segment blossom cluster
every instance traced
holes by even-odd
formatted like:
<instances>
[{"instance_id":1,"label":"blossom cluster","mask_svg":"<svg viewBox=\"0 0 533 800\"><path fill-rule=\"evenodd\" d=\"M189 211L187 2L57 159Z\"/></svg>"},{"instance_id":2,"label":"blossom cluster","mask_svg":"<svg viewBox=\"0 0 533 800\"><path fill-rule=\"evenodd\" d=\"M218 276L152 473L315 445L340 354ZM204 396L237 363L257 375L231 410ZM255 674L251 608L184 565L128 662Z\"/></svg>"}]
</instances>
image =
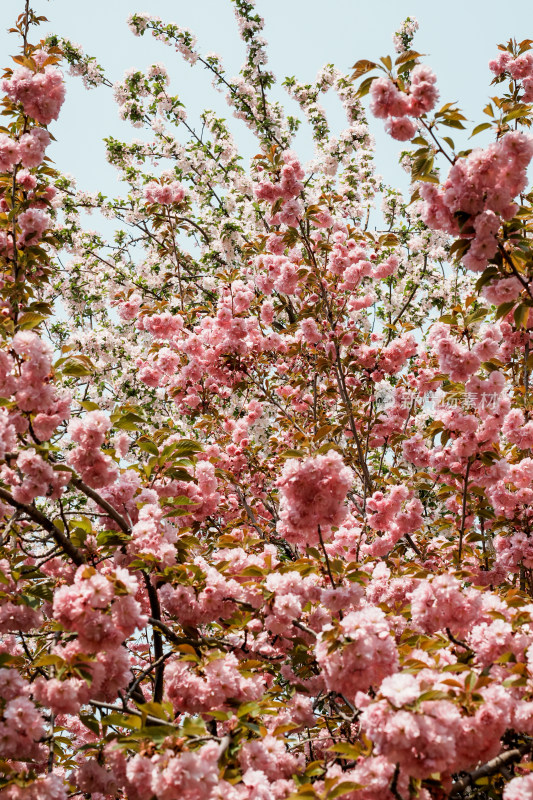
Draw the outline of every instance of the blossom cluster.
<instances>
[{"instance_id":1,"label":"blossom cluster","mask_svg":"<svg viewBox=\"0 0 533 800\"><path fill-rule=\"evenodd\" d=\"M405 141L413 138L417 129L416 123L410 117L418 118L429 112L434 108L439 96L436 86L436 77L429 67L422 65L416 65L411 73L408 91L401 91L390 78L378 78L373 81L371 88L371 110L375 117L386 119L386 131L394 138L400 141Z\"/></svg>"},{"instance_id":2,"label":"blossom cluster","mask_svg":"<svg viewBox=\"0 0 533 800\"><path fill-rule=\"evenodd\" d=\"M512 53L507 50L502 50L497 57L489 62L489 67L494 74L499 78L509 76L513 81L521 82L523 90L523 94L521 97L522 102L529 103L533 101L533 54L529 51L525 51L514 57Z\"/></svg>"},{"instance_id":3,"label":"blossom cluster","mask_svg":"<svg viewBox=\"0 0 533 800\"><path fill-rule=\"evenodd\" d=\"M476 272L481 272L488 264L489 259L494 256L498 248L497 235L503 222L511 219L519 208L513 199L524 190L527 184L527 168L533 156L533 138L519 131L511 131L485 149L474 150L469 156L453 165L445 182L440 187L430 183L420 185L420 195L423 200L422 216L426 224L454 235L461 235L470 242L468 252L463 258L464 265ZM460 214L466 215L461 225Z\"/></svg>"}]
</instances>

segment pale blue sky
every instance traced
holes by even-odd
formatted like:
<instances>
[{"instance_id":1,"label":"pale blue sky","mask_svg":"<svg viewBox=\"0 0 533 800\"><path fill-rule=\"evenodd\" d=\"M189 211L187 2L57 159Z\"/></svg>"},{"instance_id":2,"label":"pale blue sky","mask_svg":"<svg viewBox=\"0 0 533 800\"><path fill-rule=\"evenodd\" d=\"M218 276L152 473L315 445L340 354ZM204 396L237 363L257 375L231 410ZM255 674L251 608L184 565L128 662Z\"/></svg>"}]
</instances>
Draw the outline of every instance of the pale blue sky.
<instances>
[{"instance_id":1,"label":"pale blue sky","mask_svg":"<svg viewBox=\"0 0 533 800\"><path fill-rule=\"evenodd\" d=\"M288 74L309 82L324 63L332 62L346 72L359 58L377 58L393 51L391 36L406 16L415 16L421 24L415 44L437 74L442 102L456 100L470 118L479 120L490 90L487 62L496 53L496 45L512 36L533 38L533 0L515 0L512 4L494 0L379 0L257 0L257 9L266 19L265 35L269 43L270 66L280 80ZM141 39L133 36L125 23L129 12L147 11L190 28L198 37L202 52L219 52L230 75L236 74L243 60L243 49L237 32L230 0L140 0L139 4L133 0L33 0L34 9L50 18L41 30L70 38L99 60L112 80L118 79L129 66L143 68L159 60L165 63L172 77L173 89L187 105L190 122L194 122L200 109L208 107L224 113L224 99L211 88L211 78L201 67L191 68L171 49L146 36ZM138 137L140 133L119 120L109 91L102 88L86 93L79 79L68 78L67 98L60 120L51 127L58 141L50 152L61 170L75 174L81 188L108 193L115 191L114 170L105 163L102 138L109 134L127 139ZM395 162L400 146L383 135L381 121L372 122L378 145L378 170L391 183L403 177ZM23 8L23 0L0 0L0 38L1 66L9 64L7 56L15 51L15 37L7 35L6 30ZM256 152L242 123L235 121L231 128L248 155ZM340 107L328 100L323 104L332 111L332 128L340 130L344 122ZM303 137L300 143L304 160L312 155L309 141Z\"/></svg>"}]
</instances>

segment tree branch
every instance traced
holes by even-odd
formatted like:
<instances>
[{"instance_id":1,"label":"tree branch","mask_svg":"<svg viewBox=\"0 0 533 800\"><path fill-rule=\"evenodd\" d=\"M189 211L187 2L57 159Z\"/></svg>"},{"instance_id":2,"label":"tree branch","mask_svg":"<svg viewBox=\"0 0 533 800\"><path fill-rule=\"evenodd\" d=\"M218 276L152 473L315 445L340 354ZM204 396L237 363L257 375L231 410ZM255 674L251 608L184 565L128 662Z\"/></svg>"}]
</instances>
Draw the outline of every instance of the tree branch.
<instances>
[{"instance_id":1,"label":"tree branch","mask_svg":"<svg viewBox=\"0 0 533 800\"><path fill-rule=\"evenodd\" d=\"M455 782L452 786L449 797L452 798L457 796L465 789L479 779L498 772L504 766L519 760L526 752L530 750L530 746L522 746L522 747L507 751L501 754L480 767L474 770L463 778Z\"/></svg>"},{"instance_id":2,"label":"tree branch","mask_svg":"<svg viewBox=\"0 0 533 800\"><path fill-rule=\"evenodd\" d=\"M0 499L5 501L14 508L23 513L49 533L50 533L56 542L78 567L85 563L85 558L81 552L75 546L68 537L64 535L62 531L38 509L31 505L19 502L6 490L0 487Z\"/></svg>"},{"instance_id":3,"label":"tree branch","mask_svg":"<svg viewBox=\"0 0 533 800\"><path fill-rule=\"evenodd\" d=\"M144 579L149 599L152 617L154 621L153 625L154 657L157 664L154 679L154 685L153 698L154 702L161 703L163 696L163 676L165 664L163 657L163 644L160 627L161 623L160 620L161 612L157 590L152 583L150 577L144 572Z\"/></svg>"},{"instance_id":4,"label":"tree branch","mask_svg":"<svg viewBox=\"0 0 533 800\"><path fill-rule=\"evenodd\" d=\"M86 484L79 477L73 477L70 482L70 483L81 491L91 499L111 517L119 526L124 533L131 534L131 527L115 508L97 492Z\"/></svg>"}]
</instances>

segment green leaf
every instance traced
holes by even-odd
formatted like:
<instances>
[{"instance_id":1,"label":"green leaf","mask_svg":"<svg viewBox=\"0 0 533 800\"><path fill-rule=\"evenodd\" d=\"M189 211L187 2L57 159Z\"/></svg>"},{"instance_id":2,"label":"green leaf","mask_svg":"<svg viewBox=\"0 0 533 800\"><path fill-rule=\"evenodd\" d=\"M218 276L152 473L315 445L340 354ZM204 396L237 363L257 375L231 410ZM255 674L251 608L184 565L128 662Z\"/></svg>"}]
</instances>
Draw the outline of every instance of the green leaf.
<instances>
[{"instance_id":1,"label":"green leaf","mask_svg":"<svg viewBox=\"0 0 533 800\"><path fill-rule=\"evenodd\" d=\"M446 692L435 690L430 690L421 694L418 699L418 702L432 701L437 700L443 700L448 699L448 695Z\"/></svg>"},{"instance_id":2,"label":"green leaf","mask_svg":"<svg viewBox=\"0 0 533 800\"><path fill-rule=\"evenodd\" d=\"M354 72L352 74L351 79L355 80L373 69L377 68L378 65L374 62L364 59L359 60L353 67Z\"/></svg>"},{"instance_id":3,"label":"green leaf","mask_svg":"<svg viewBox=\"0 0 533 800\"><path fill-rule=\"evenodd\" d=\"M97 535L97 542L99 546L121 546L125 542L130 541L131 536L121 531L100 531Z\"/></svg>"},{"instance_id":4,"label":"green leaf","mask_svg":"<svg viewBox=\"0 0 533 800\"><path fill-rule=\"evenodd\" d=\"M178 468L170 467L164 471L165 476L172 479L180 481L189 482L193 480L193 478L186 470Z\"/></svg>"},{"instance_id":5,"label":"green leaf","mask_svg":"<svg viewBox=\"0 0 533 800\"><path fill-rule=\"evenodd\" d=\"M453 314L445 314L439 318L439 322L441 322L447 324L453 325L457 324L457 317Z\"/></svg>"},{"instance_id":6,"label":"green leaf","mask_svg":"<svg viewBox=\"0 0 533 800\"><path fill-rule=\"evenodd\" d=\"M449 127L460 129L465 129L465 127L460 120L456 119L448 118L440 120L440 123Z\"/></svg>"},{"instance_id":7,"label":"green leaf","mask_svg":"<svg viewBox=\"0 0 533 800\"><path fill-rule=\"evenodd\" d=\"M505 316L513 309L515 305L515 301L508 301L498 306L495 318L497 320Z\"/></svg>"},{"instance_id":8,"label":"green leaf","mask_svg":"<svg viewBox=\"0 0 533 800\"><path fill-rule=\"evenodd\" d=\"M140 711L146 714L160 719L164 722L169 722L169 711L168 704L163 705L163 704L152 702L148 702L146 703L136 703L136 704Z\"/></svg>"},{"instance_id":9,"label":"green leaf","mask_svg":"<svg viewBox=\"0 0 533 800\"><path fill-rule=\"evenodd\" d=\"M233 716L233 712L231 711L209 710L209 716L219 721L225 721L229 719Z\"/></svg>"},{"instance_id":10,"label":"green leaf","mask_svg":"<svg viewBox=\"0 0 533 800\"><path fill-rule=\"evenodd\" d=\"M487 309L480 308L469 314L465 319L465 324L470 324L474 322L479 321L485 318L487 314Z\"/></svg>"},{"instance_id":11,"label":"green leaf","mask_svg":"<svg viewBox=\"0 0 533 800\"><path fill-rule=\"evenodd\" d=\"M305 456L305 452L303 450L289 449L280 454L280 458L286 459L291 458L300 458Z\"/></svg>"},{"instance_id":12,"label":"green leaf","mask_svg":"<svg viewBox=\"0 0 533 800\"><path fill-rule=\"evenodd\" d=\"M186 496L179 496L171 500L173 501L167 505L176 506L196 506L199 504Z\"/></svg>"},{"instance_id":13,"label":"green leaf","mask_svg":"<svg viewBox=\"0 0 533 800\"><path fill-rule=\"evenodd\" d=\"M30 311L28 311L20 316L17 323L18 327L23 330L28 330L32 329L37 326L48 317L44 315L40 314Z\"/></svg>"},{"instance_id":14,"label":"green leaf","mask_svg":"<svg viewBox=\"0 0 533 800\"><path fill-rule=\"evenodd\" d=\"M471 138L479 133L492 127L491 123L482 123L478 125L477 125L472 132L472 133L469 138Z\"/></svg>"},{"instance_id":15,"label":"green leaf","mask_svg":"<svg viewBox=\"0 0 533 800\"><path fill-rule=\"evenodd\" d=\"M509 113L504 116L502 122L506 123L513 120L518 118L527 116L532 106L524 105L520 105Z\"/></svg>"},{"instance_id":16,"label":"green leaf","mask_svg":"<svg viewBox=\"0 0 533 800\"><path fill-rule=\"evenodd\" d=\"M91 401L80 401L80 403L79 403L81 407L88 411L98 410L100 406L96 403Z\"/></svg>"},{"instance_id":17,"label":"green leaf","mask_svg":"<svg viewBox=\"0 0 533 800\"><path fill-rule=\"evenodd\" d=\"M312 784L308 783L309 784L304 784L295 792L289 795L285 800L318 800L319 796L315 790Z\"/></svg>"},{"instance_id":18,"label":"green leaf","mask_svg":"<svg viewBox=\"0 0 533 800\"><path fill-rule=\"evenodd\" d=\"M98 722L93 715L83 714L85 713L80 713L79 716L82 723L97 736L100 736L100 726Z\"/></svg>"},{"instance_id":19,"label":"green leaf","mask_svg":"<svg viewBox=\"0 0 533 800\"><path fill-rule=\"evenodd\" d=\"M140 416L131 411L127 411L125 414L115 414L111 415L111 420L115 428L127 431L135 431L139 430L139 424L146 424L144 419Z\"/></svg>"},{"instance_id":20,"label":"green leaf","mask_svg":"<svg viewBox=\"0 0 533 800\"><path fill-rule=\"evenodd\" d=\"M527 678L521 675L515 674L506 679L502 681L502 686L506 688L511 687L525 686L527 683Z\"/></svg>"},{"instance_id":21,"label":"green leaf","mask_svg":"<svg viewBox=\"0 0 533 800\"><path fill-rule=\"evenodd\" d=\"M33 666L37 667L54 665L55 666L63 664L64 660L60 656L52 654L43 654L33 661Z\"/></svg>"},{"instance_id":22,"label":"green leaf","mask_svg":"<svg viewBox=\"0 0 533 800\"><path fill-rule=\"evenodd\" d=\"M55 364L56 368L60 366L62 374L71 377L82 377L92 375L96 370L96 368L92 362L87 356L80 355L76 355L66 359L62 359Z\"/></svg>"},{"instance_id":23,"label":"green leaf","mask_svg":"<svg viewBox=\"0 0 533 800\"><path fill-rule=\"evenodd\" d=\"M146 436L142 436L137 439L136 444L141 450L155 456L159 456L159 451L157 445L150 439Z\"/></svg>"},{"instance_id":24,"label":"green leaf","mask_svg":"<svg viewBox=\"0 0 533 800\"><path fill-rule=\"evenodd\" d=\"M265 570L255 565L250 565L241 571L240 574L245 577L261 577L265 575Z\"/></svg>"},{"instance_id":25,"label":"green leaf","mask_svg":"<svg viewBox=\"0 0 533 800\"><path fill-rule=\"evenodd\" d=\"M175 727L171 724L162 720L161 723L157 723L153 720L148 720L147 724L141 727L139 734L139 738L155 740L161 742L170 735L177 733Z\"/></svg>"},{"instance_id":26,"label":"green leaf","mask_svg":"<svg viewBox=\"0 0 533 800\"><path fill-rule=\"evenodd\" d=\"M378 76L370 76L363 81L360 85L357 91L357 97L362 98L368 94L372 83Z\"/></svg>"},{"instance_id":27,"label":"green leaf","mask_svg":"<svg viewBox=\"0 0 533 800\"><path fill-rule=\"evenodd\" d=\"M51 588L47 584L39 583L40 584L35 584L26 590L28 594L32 597L49 602L53 601L53 593Z\"/></svg>"},{"instance_id":28,"label":"green leaf","mask_svg":"<svg viewBox=\"0 0 533 800\"><path fill-rule=\"evenodd\" d=\"M198 452L202 452L204 448L202 444L197 441L189 439L182 439L176 443L173 447L173 455L183 457L192 455Z\"/></svg>"},{"instance_id":29,"label":"green leaf","mask_svg":"<svg viewBox=\"0 0 533 800\"><path fill-rule=\"evenodd\" d=\"M328 792L326 796L328 800L332 800L343 795L363 788L364 785L349 781L343 781L335 786L332 790Z\"/></svg>"},{"instance_id":30,"label":"green leaf","mask_svg":"<svg viewBox=\"0 0 533 800\"><path fill-rule=\"evenodd\" d=\"M524 328L529 316L530 307L524 304L520 304L514 311L514 318L517 328Z\"/></svg>"},{"instance_id":31,"label":"green leaf","mask_svg":"<svg viewBox=\"0 0 533 800\"><path fill-rule=\"evenodd\" d=\"M396 66L399 66L403 64L412 60L415 60L425 55L412 50L407 50L396 58L395 63Z\"/></svg>"},{"instance_id":32,"label":"green leaf","mask_svg":"<svg viewBox=\"0 0 533 800\"><path fill-rule=\"evenodd\" d=\"M251 701L240 705L237 711L237 715L239 718L243 717L247 715L257 715L261 710L261 704L255 701Z\"/></svg>"},{"instance_id":33,"label":"green leaf","mask_svg":"<svg viewBox=\"0 0 533 800\"><path fill-rule=\"evenodd\" d=\"M74 527L76 528L71 528L71 532L70 536L71 540L76 547L82 547L84 544L88 534L86 531L79 527Z\"/></svg>"},{"instance_id":34,"label":"green leaf","mask_svg":"<svg viewBox=\"0 0 533 800\"><path fill-rule=\"evenodd\" d=\"M488 267L482 274L476 283L476 291L478 292L490 281L498 275L498 270L494 267Z\"/></svg>"},{"instance_id":35,"label":"green leaf","mask_svg":"<svg viewBox=\"0 0 533 800\"><path fill-rule=\"evenodd\" d=\"M183 722L181 726L181 730L185 736L203 736L206 732L206 728L204 722L198 718L188 717Z\"/></svg>"},{"instance_id":36,"label":"green leaf","mask_svg":"<svg viewBox=\"0 0 533 800\"><path fill-rule=\"evenodd\" d=\"M327 751L341 754L346 755L352 758L357 758L361 753L361 746L352 744L348 742L341 742L333 745L327 748Z\"/></svg>"},{"instance_id":37,"label":"green leaf","mask_svg":"<svg viewBox=\"0 0 533 800\"><path fill-rule=\"evenodd\" d=\"M128 728L134 730L140 729L142 725L141 718L133 715L125 715L118 713L111 713L102 717L102 724L108 726L116 726Z\"/></svg>"}]
</instances>

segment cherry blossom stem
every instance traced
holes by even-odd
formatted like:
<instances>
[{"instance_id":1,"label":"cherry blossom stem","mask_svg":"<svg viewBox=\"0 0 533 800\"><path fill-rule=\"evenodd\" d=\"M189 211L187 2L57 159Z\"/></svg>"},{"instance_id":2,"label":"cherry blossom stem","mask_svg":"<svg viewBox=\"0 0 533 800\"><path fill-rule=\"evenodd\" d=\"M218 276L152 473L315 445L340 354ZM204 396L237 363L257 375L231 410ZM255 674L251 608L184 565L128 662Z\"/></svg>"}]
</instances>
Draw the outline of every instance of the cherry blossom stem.
<instances>
[{"instance_id":1,"label":"cherry blossom stem","mask_svg":"<svg viewBox=\"0 0 533 800\"><path fill-rule=\"evenodd\" d=\"M446 630L448 637L452 642L466 651L470 654L474 656L474 651L466 644L460 640L455 637L452 633L449 627L447 627Z\"/></svg>"},{"instance_id":2,"label":"cherry blossom stem","mask_svg":"<svg viewBox=\"0 0 533 800\"><path fill-rule=\"evenodd\" d=\"M431 126L426 123L423 119L419 119L419 123L420 121L424 127L428 132L434 141L439 151L449 162L452 166L455 162L446 152L433 132Z\"/></svg>"},{"instance_id":3,"label":"cherry blossom stem","mask_svg":"<svg viewBox=\"0 0 533 800\"><path fill-rule=\"evenodd\" d=\"M412 301L416 293L420 287L420 282L417 282L411 293L406 301L392 322L392 325L396 325L401 318L403 314L407 309ZM422 272L419 277L419 281L424 277L427 267L427 253L424 256L424 267ZM389 343L392 335L391 329L390 328L388 334L387 344Z\"/></svg>"},{"instance_id":4,"label":"cherry blossom stem","mask_svg":"<svg viewBox=\"0 0 533 800\"><path fill-rule=\"evenodd\" d=\"M51 731L49 739L49 750L47 764L47 771L49 774L52 773L54 764L54 737L55 719L55 715L52 711L50 719L50 731Z\"/></svg>"},{"instance_id":5,"label":"cherry blossom stem","mask_svg":"<svg viewBox=\"0 0 533 800\"><path fill-rule=\"evenodd\" d=\"M351 432L356 445L359 463L363 475L365 488L369 494L373 492L372 482L365 458L362 446L355 424L352 406L346 388L343 371L340 361L340 354L338 344L335 345L336 355L336 367L335 371L340 394L342 399L349 419Z\"/></svg>"},{"instance_id":6,"label":"cherry blossom stem","mask_svg":"<svg viewBox=\"0 0 533 800\"><path fill-rule=\"evenodd\" d=\"M151 625L160 629L165 635L168 640L174 644L188 644L197 649L199 649L200 645L214 645L218 647L227 647L232 650L234 646L230 644L222 639L219 639L214 637L208 638L201 636L197 639L180 636L174 633L174 631L160 620L150 616L148 620Z\"/></svg>"},{"instance_id":7,"label":"cherry blossom stem","mask_svg":"<svg viewBox=\"0 0 533 800\"><path fill-rule=\"evenodd\" d=\"M153 633L154 655L155 662L159 665L156 668L154 679L153 698L154 702L159 703L163 700L163 677L165 664L163 658L163 644L161 631L157 625L152 625ZM149 575L143 573L149 600L152 617L155 621L160 621L161 612L157 590L152 583Z\"/></svg>"},{"instance_id":8,"label":"cherry blossom stem","mask_svg":"<svg viewBox=\"0 0 533 800\"><path fill-rule=\"evenodd\" d=\"M404 536L409 545L420 558L422 555L422 553L420 549L417 545L412 538L410 534L406 533Z\"/></svg>"},{"instance_id":9,"label":"cherry blossom stem","mask_svg":"<svg viewBox=\"0 0 533 800\"><path fill-rule=\"evenodd\" d=\"M397 786L399 775L400 770L400 766L401 765L397 764L392 778L390 786L390 790L393 796L398 800L403 800L402 796L399 792Z\"/></svg>"},{"instance_id":10,"label":"cherry blossom stem","mask_svg":"<svg viewBox=\"0 0 533 800\"><path fill-rule=\"evenodd\" d=\"M473 462L469 460L467 464L464 479L462 502L462 515L460 533L459 539L458 560L461 564L462 557L463 541L466 523L466 511L468 488L468 480L471 467Z\"/></svg>"},{"instance_id":11,"label":"cherry blossom stem","mask_svg":"<svg viewBox=\"0 0 533 800\"><path fill-rule=\"evenodd\" d=\"M148 667L143 670L132 682L125 697L126 703L139 686L141 681L155 669L156 669L174 653L170 651L165 653Z\"/></svg>"},{"instance_id":12,"label":"cherry blossom stem","mask_svg":"<svg viewBox=\"0 0 533 800\"><path fill-rule=\"evenodd\" d=\"M326 566L330 581L333 589L336 589L336 587L332 574L329 558L323 539L321 531L321 527L322 526L318 525L318 534L320 542L321 548L323 552L325 558Z\"/></svg>"},{"instance_id":13,"label":"cherry blossom stem","mask_svg":"<svg viewBox=\"0 0 533 800\"><path fill-rule=\"evenodd\" d=\"M498 249L504 259L510 267L512 272L526 290L531 298L533 299L533 294L528 281L522 276L516 267L511 258L504 247L501 242L498 242Z\"/></svg>"},{"instance_id":14,"label":"cherry blossom stem","mask_svg":"<svg viewBox=\"0 0 533 800\"><path fill-rule=\"evenodd\" d=\"M526 333L527 338L525 343L524 354L524 368L523 372L524 378L524 404L525 408L526 420L528 418L529 386L529 377L528 362L530 351L530 347L529 330Z\"/></svg>"}]
</instances>

